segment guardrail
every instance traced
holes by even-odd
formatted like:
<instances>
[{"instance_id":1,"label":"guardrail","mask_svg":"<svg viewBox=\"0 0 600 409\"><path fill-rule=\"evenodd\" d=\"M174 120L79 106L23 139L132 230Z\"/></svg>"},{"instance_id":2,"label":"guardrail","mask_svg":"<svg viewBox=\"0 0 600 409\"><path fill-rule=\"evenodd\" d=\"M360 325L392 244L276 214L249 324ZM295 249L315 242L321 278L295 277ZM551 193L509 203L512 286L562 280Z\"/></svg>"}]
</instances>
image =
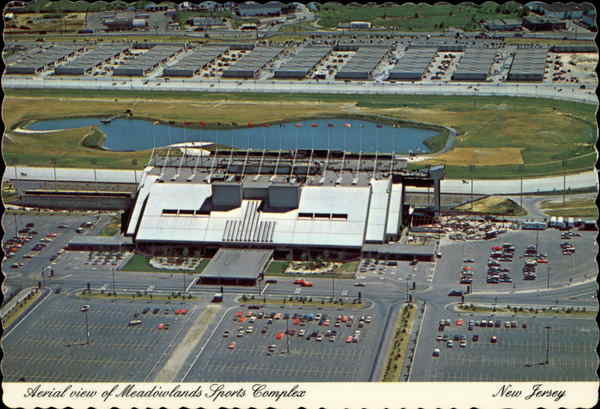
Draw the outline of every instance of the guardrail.
<instances>
[{"instance_id":1,"label":"guardrail","mask_svg":"<svg viewBox=\"0 0 600 409\"><path fill-rule=\"evenodd\" d=\"M22 307L24 302L40 291L40 289L36 287L32 287L23 290L16 295L3 306L0 310L0 318L4 325L6 317L17 309Z\"/></svg>"}]
</instances>

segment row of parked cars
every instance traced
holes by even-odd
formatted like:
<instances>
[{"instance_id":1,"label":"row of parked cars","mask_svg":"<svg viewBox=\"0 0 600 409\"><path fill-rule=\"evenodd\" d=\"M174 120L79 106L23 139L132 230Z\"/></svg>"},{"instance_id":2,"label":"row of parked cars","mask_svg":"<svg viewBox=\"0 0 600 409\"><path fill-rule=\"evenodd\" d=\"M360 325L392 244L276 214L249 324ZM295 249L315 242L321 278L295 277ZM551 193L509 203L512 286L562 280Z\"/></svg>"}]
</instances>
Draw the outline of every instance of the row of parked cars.
<instances>
[{"instance_id":1,"label":"row of parked cars","mask_svg":"<svg viewBox=\"0 0 600 409\"><path fill-rule=\"evenodd\" d=\"M260 320L265 320L265 324L259 331L252 325L240 326L235 330L225 330L222 338L229 338L235 334L238 339L257 332L264 335L269 333L274 320L291 320L292 328L287 326L286 330L275 332L274 336L276 340L282 340L285 336L298 337L304 337L308 341L320 342L324 341L335 342L341 334L343 327L349 328L356 327L350 335L346 335L344 339L346 343L358 343L361 336L361 329L373 321L373 317L369 315L356 316L352 315L342 315L330 316L325 313L291 313L275 312L268 313L249 311L239 311L234 314L233 321L239 323L247 322L253 324ZM233 341L228 344L228 349L236 349ZM317 328L311 329L307 328L308 324L316 324ZM267 351L272 353L276 347L269 346Z\"/></svg>"}]
</instances>

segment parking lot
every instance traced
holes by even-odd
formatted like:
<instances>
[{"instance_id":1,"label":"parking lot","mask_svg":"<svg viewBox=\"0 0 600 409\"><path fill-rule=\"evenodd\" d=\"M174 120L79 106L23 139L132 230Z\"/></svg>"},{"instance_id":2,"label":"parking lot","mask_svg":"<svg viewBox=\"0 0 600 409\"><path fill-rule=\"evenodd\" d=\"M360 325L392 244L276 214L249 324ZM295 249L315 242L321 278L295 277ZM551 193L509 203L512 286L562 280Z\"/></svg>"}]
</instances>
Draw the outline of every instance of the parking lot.
<instances>
[{"instance_id":1,"label":"parking lot","mask_svg":"<svg viewBox=\"0 0 600 409\"><path fill-rule=\"evenodd\" d=\"M71 296L51 294L28 316L4 336L2 347L5 354L2 364L2 370L6 381L17 381L24 378L28 382L77 382L128 381L140 382L146 380L160 368L165 357L182 337L184 333L201 309L199 304L176 302L134 302L122 300L88 300ZM175 314L176 309L188 309L186 314ZM89 345L86 334L86 313L89 330ZM87 312L81 312L82 305L89 305Z\"/></svg>"},{"instance_id":2,"label":"parking lot","mask_svg":"<svg viewBox=\"0 0 600 409\"><path fill-rule=\"evenodd\" d=\"M3 219L3 228L6 233L3 239L3 247L7 255L2 264L3 271L9 278L9 285L11 285L11 277L20 276L24 274L35 274L40 279L40 272L48 266L53 266L59 259L61 250L71 239L77 235L75 231L81 224L87 222L92 223L92 227L84 229L83 234L96 233L104 224L108 223L109 218L105 217L67 215L63 214L47 215L12 215L4 214Z\"/></svg>"},{"instance_id":3,"label":"parking lot","mask_svg":"<svg viewBox=\"0 0 600 409\"><path fill-rule=\"evenodd\" d=\"M500 291L530 289L564 286L595 277L597 270L594 260L597 252L594 232L576 231L581 235L561 240L561 231L553 229L543 231L534 231L530 230L512 231L499 235L497 239L482 241L472 241L449 245L445 253L453 252L452 257L444 258L442 262L446 264L444 270L448 272L450 281L454 283L457 289L471 285L473 291ZM501 248L505 242L515 247L512 259L495 259L495 266L500 270L500 274L506 274L508 279L497 283L489 282L488 270L493 247ZM523 271L527 260L537 260L533 269L536 277L526 279ZM562 242L569 242L576 248L575 253L570 255L563 254ZM471 274L472 282L459 284L465 268ZM526 255L527 246L537 246L537 255Z\"/></svg>"},{"instance_id":4,"label":"parking lot","mask_svg":"<svg viewBox=\"0 0 600 409\"><path fill-rule=\"evenodd\" d=\"M245 308L239 308L229 311L210 339L203 353L184 381L202 382L207 381L270 381L274 382L283 380L306 381L368 381L383 327L382 323L383 317L371 310L353 311L345 311L310 308L267 308L256 310ZM301 321L294 320L294 315L314 314L314 319ZM349 320L352 315L354 320L336 324L336 318L342 314ZM265 317L253 319L247 316L250 311L256 316L262 313ZM266 317L276 313L282 314L271 319L271 324ZM357 335L356 331L361 331L356 342L349 338ZM328 336L326 331L336 331L335 337ZM243 322L239 321L239 314L243 314ZM325 319L329 319L329 325L325 326ZM289 331L290 335L286 335L286 326ZM364 321L360 322L360 317L364 316ZM317 314L322 314L319 321ZM251 333L247 327L252 327Z\"/></svg>"},{"instance_id":5,"label":"parking lot","mask_svg":"<svg viewBox=\"0 0 600 409\"><path fill-rule=\"evenodd\" d=\"M593 319L570 319L550 317L510 316L459 315L450 313L443 316L451 321L450 325L445 327L444 331L438 331L438 321L431 322L422 335L423 341L416 357L421 361L416 363L410 381L593 381L597 379L596 373L598 358L595 351L598 340L598 328ZM489 327L473 326L472 330L468 329L468 320L490 320L501 321L500 327ZM454 340L452 347L447 346L447 340L436 340L436 336L446 336L451 340L461 336L465 337L465 344L461 348L459 340ZM548 364L546 364L546 331L549 331L549 342ZM516 328L505 328L505 321L515 321ZM463 324L459 326L455 323L458 318L465 320ZM439 349L439 357L433 357L434 348ZM479 341L473 341L474 334L479 336ZM496 343L491 342L492 335L496 337Z\"/></svg>"},{"instance_id":6,"label":"parking lot","mask_svg":"<svg viewBox=\"0 0 600 409\"><path fill-rule=\"evenodd\" d=\"M432 277L435 266L434 262L421 262L415 263L407 261L381 260L363 259L360 264L357 276L359 280L363 277L376 277L382 281L391 281L401 285L406 285L406 282L412 288L413 281L417 289L425 287L432 281Z\"/></svg>"}]
</instances>

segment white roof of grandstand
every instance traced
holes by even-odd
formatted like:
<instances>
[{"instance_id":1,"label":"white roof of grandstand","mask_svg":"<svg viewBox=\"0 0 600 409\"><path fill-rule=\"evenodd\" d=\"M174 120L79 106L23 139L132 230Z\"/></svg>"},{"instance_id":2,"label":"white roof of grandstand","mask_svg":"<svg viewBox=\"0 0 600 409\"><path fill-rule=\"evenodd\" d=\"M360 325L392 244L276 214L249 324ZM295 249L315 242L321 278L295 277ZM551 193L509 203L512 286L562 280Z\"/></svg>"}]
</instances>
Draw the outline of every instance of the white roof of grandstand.
<instances>
[{"instance_id":1,"label":"white roof of grandstand","mask_svg":"<svg viewBox=\"0 0 600 409\"><path fill-rule=\"evenodd\" d=\"M143 178L138 191L138 197L135 203L131 216L131 222L128 227L127 232L128 235L132 235L134 234L138 224L141 210L145 201L148 196L150 189L159 176L146 173Z\"/></svg>"},{"instance_id":2,"label":"white roof of grandstand","mask_svg":"<svg viewBox=\"0 0 600 409\"><path fill-rule=\"evenodd\" d=\"M388 217L387 221L386 234L397 234L399 230L399 225L401 220L400 217L402 210L402 184L393 184L391 194Z\"/></svg>"},{"instance_id":3,"label":"white roof of grandstand","mask_svg":"<svg viewBox=\"0 0 600 409\"><path fill-rule=\"evenodd\" d=\"M371 180L372 194L369 209L369 211L365 241L371 242L376 241L383 241L386 227L388 206L390 194L390 189L391 179L386 179L382 180Z\"/></svg>"},{"instance_id":4,"label":"white roof of grandstand","mask_svg":"<svg viewBox=\"0 0 600 409\"><path fill-rule=\"evenodd\" d=\"M160 183L152 183L136 239L143 241L199 242L255 242L297 245L319 245L357 247L362 246L370 194L368 187L310 186L303 186L298 208L287 211L278 211L268 212L258 210L260 201L244 200L241 206L230 210L220 211L212 210L208 215L163 215L163 209L178 209L197 210L212 194L212 186L208 184ZM299 218L300 213L324 214L329 217ZM347 215L343 218L330 217L331 213ZM246 220L249 216L255 221L246 224Z\"/></svg>"}]
</instances>

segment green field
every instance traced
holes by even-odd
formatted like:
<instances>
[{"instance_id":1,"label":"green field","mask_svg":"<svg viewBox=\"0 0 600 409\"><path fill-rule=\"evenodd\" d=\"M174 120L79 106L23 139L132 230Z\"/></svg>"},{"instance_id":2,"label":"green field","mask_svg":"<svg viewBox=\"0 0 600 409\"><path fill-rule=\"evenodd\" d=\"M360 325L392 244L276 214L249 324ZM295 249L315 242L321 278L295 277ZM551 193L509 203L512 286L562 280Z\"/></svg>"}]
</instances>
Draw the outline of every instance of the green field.
<instances>
[{"instance_id":1,"label":"green field","mask_svg":"<svg viewBox=\"0 0 600 409\"><path fill-rule=\"evenodd\" d=\"M124 271L147 272L160 273L175 273L196 274L202 272L208 263L209 263L210 259L203 259L195 270L181 270L159 269L153 267L149 262L146 256L138 254L135 254L127 263L121 270Z\"/></svg>"},{"instance_id":2,"label":"green field","mask_svg":"<svg viewBox=\"0 0 600 409\"><path fill-rule=\"evenodd\" d=\"M265 271L265 275L283 275L284 271L285 271L289 264L289 262L287 261L277 261L273 260L269 265Z\"/></svg>"},{"instance_id":3,"label":"green field","mask_svg":"<svg viewBox=\"0 0 600 409\"><path fill-rule=\"evenodd\" d=\"M499 196L489 196L475 201L471 203L467 203L457 207L458 210L471 211L484 214L488 214L510 216L522 216L528 214L525 210L512 200L510 199Z\"/></svg>"},{"instance_id":4,"label":"green field","mask_svg":"<svg viewBox=\"0 0 600 409\"><path fill-rule=\"evenodd\" d=\"M522 8L517 2L508 2L502 5L492 2L486 2L480 5L472 3L463 3L456 5L438 3L436 5L408 3L397 6L387 6L384 2L383 6L365 6L359 3L342 4L335 2L327 2L320 7L318 24L324 28L334 28L341 24L353 21L367 21L372 23L373 27L392 29L403 31L435 31L444 30L450 27L459 28L465 30L480 30L482 21L504 18L502 19L519 18L522 14Z\"/></svg>"},{"instance_id":5,"label":"green field","mask_svg":"<svg viewBox=\"0 0 600 409\"><path fill-rule=\"evenodd\" d=\"M545 201L540 203L540 207L548 216L567 217L588 217L596 219L598 218L599 214L598 208L594 200L590 199L569 199L564 202L560 201Z\"/></svg>"},{"instance_id":6,"label":"green field","mask_svg":"<svg viewBox=\"0 0 600 409\"><path fill-rule=\"evenodd\" d=\"M410 304L406 304L401 310L395 323L393 335L392 344L387 359L387 363L382 381L385 382L395 382L399 381L408 348L408 344L412 328L416 315L416 309L414 305Z\"/></svg>"},{"instance_id":7,"label":"green field","mask_svg":"<svg viewBox=\"0 0 600 409\"><path fill-rule=\"evenodd\" d=\"M193 121L201 118L213 128L242 126L247 123L274 123L321 118L342 117L398 122L416 126L442 129L441 133L426 142L434 153L445 145L447 136L443 126L454 128L458 133L454 150L442 155L432 155L429 160L409 164L411 169L438 163L446 164L448 178L500 178L529 177L577 172L592 169L597 158L594 148L597 137L595 105L535 98L381 95L215 93L154 91L95 91L92 97L86 90L8 90L4 102L3 119L8 133L4 140L4 157L9 164L48 166L54 162L63 167L142 168L149 158L149 151L127 152L110 152L94 148L101 145L102 135L92 127L45 134L16 134L10 130L36 119L111 115L131 109L134 117L176 122Z\"/></svg>"}]
</instances>

